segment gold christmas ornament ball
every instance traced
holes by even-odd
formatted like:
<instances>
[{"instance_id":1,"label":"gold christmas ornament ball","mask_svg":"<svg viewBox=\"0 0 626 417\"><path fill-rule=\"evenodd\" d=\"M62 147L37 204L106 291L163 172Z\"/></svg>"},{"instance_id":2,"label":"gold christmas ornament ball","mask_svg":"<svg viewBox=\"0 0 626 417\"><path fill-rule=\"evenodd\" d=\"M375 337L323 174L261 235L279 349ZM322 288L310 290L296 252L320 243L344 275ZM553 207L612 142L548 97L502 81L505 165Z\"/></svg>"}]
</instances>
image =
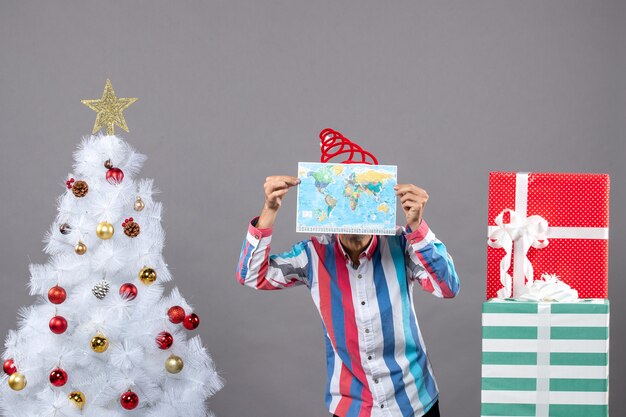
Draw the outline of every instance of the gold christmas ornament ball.
<instances>
[{"instance_id":1,"label":"gold christmas ornament ball","mask_svg":"<svg viewBox=\"0 0 626 417\"><path fill-rule=\"evenodd\" d=\"M114 232L114 228L112 224L106 221L102 221L97 225L96 230L96 234L99 238L103 240L107 240L113 237Z\"/></svg>"},{"instance_id":2,"label":"gold christmas ornament ball","mask_svg":"<svg viewBox=\"0 0 626 417\"><path fill-rule=\"evenodd\" d=\"M97 353L102 353L106 351L108 349L109 345L108 339L103 335L103 334L99 333L97 335L92 338L91 343L92 350Z\"/></svg>"},{"instance_id":3,"label":"gold christmas ornament ball","mask_svg":"<svg viewBox=\"0 0 626 417\"><path fill-rule=\"evenodd\" d=\"M145 208L145 204L141 197L137 196L134 205L134 210L137 211L141 211Z\"/></svg>"},{"instance_id":4,"label":"gold christmas ornament ball","mask_svg":"<svg viewBox=\"0 0 626 417\"><path fill-rule=\"evenodd\" d=\"M25 388L27 383L26 378L24 375L18 372L13 372L15 373L11 374L8 380L8 385L9 383L10 388L16 391L20 391Z\"/></svg>"},{"instance_id":5,"label":"gold christmas ornament ball","mask_svg":"<svg viewBox=\"0 0 626 417\"><path fill-rule=\"evenodd\" d=\"M184 365L182 358L173 354L172 354L166 359L165 363L165 367L168 372L174 374L178 373L183 369Z\"/></svg>"},{"instance_id":6,"label":"gold christmas ornament ball","mask_svg":"<svg viewBox=\"0 0 626 417\"><path fill-rule=\"evenodd\" d=\"M153 268L147 267L143 267L139 273L139 278L143 284L147 285L151 285L157 278L157 274L155 270Z\"/></svg>"},{"instance_id":7,"label":"gold christmas ornament ball","mask_svg":"<svg viewBox=\"0 0 626 417\"><path fill-rule=\"evenodd\" d=\"M87 246L81 241L79 241L76 245L74 249L75 249L75 253L79 255L84 255L87 251Z\"/></svg>"},{"instance_id":8,"label":"gold christmas ornament ball","mask_svg":"<svg viewBox=\"0 0 626 417\"><path fill-rule=\"evenodd\" d=\"M78 391L73 391L75 392L71 392L68 396L69 400L77 407L82 410L85 404L86 400L85 396L82 392Z\"/></svg>"}]
</instances>

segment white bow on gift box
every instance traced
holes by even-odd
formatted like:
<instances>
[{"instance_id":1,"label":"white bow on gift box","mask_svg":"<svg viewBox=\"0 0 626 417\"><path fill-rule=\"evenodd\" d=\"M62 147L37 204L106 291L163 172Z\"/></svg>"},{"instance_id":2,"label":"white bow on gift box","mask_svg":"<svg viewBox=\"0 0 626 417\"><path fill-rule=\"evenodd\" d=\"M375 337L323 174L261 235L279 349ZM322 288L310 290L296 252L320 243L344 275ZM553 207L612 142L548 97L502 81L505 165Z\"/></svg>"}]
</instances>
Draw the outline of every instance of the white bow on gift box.
<instances>
[{"instance_id":1,"label":"white bow on gift box","mask_svg":"<svg viewBox=\"0 0 626 417\"><path fill-rule=\"evenodd\" d=\"M511 296L513 288L513 277L508 273L511 263L513 245L515 242L515 264L520 265L523 272L522 278L527 278L529 283L532 283L534 274L533 267L527 256L530 246L538 249L546 247L549 242L547 238L548 223L543 217L536 215L526 217L509 209L506 209L494 219L497 227L489 236L488 245L494 248L503 248L506 253L500 263L500 274L503 287L497 292L498 298L507 298ZM510 216L510 223L504 223L504 215L508 212Z\"/></svg>"},{"instance_id":2,"label":"white bow on gift box","mask_svg":"<svg viewBox=\"0 0 626 417\"><path fill-rule=\"evenodd\" d=\"M532 284L525 286L521 294L515 299L522 301L545 302L550 302L554 301L559 302L575 302L579 301L578 295L578 291L572 288L567 284L559 280L555 274L550 274L544 273L541 278L532 282Z\"/></svg>"}]
</instances>

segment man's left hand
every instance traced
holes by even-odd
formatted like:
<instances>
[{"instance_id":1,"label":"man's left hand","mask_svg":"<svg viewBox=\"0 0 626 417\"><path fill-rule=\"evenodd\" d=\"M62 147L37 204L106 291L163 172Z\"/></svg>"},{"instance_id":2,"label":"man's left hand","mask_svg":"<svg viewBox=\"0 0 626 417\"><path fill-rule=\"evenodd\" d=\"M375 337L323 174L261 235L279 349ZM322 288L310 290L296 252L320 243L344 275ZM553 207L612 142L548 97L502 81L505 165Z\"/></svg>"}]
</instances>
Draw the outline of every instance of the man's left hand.
<instances>
[{"instance_id":1,"label":"man's left hand","mask_svg":"<svg viewBox=\"0 0 626 417\"><path fill-rule=\"evenodd\" d=\"M397 184L394 188L398 197L400 197L401 204L406 217L407 223L412 230L417 230L421 223L424 207L429 197L425 190L412 184Z\"/></svg>"}]
</instances>

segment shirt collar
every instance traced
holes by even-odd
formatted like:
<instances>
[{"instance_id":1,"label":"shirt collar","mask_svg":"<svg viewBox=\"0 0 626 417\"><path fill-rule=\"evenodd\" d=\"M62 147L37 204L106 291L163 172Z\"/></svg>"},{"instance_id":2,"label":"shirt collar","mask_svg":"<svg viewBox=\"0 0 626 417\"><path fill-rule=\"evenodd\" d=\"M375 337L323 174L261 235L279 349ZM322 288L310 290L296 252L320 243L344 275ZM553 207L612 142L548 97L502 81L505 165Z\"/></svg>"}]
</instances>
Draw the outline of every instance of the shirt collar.
<instances>
[{"instance_id":1,"label":"shirt collar","mask_svg":"<svg viewBox=\"0 0 626 417\"><path fill-rule=\"evenodd\" d=\"M378 235L373 235L371 240L367 248L361 252L360 257L365 255L369 261L374 254L378 244ZM350 259L348 254L343 247L337 235L335 235L335 243L338 247L341 253L345 259Z\"/></svg>"}]
</instances>

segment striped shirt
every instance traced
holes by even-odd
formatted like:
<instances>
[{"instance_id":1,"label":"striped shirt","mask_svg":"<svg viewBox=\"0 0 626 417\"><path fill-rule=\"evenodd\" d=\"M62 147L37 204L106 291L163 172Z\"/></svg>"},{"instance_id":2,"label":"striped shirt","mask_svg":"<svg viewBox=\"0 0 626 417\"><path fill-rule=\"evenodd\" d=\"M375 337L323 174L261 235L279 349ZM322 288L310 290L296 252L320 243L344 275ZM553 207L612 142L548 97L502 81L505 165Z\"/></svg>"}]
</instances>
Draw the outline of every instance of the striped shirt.
<instances>
[{"instance_id":1,"label":"striped shirt","mask_svg":"<svg viewBox=\"0 0 626 417\"><path fill-rule=\"evenodd\" d=\"M301 241L284 253L270 255L271 229L260 229L255 227L257 219L252 220L243 244L237 268L237 278L241 284L262 290L273 290L306 285L320 314L325 332L327 366L326 403L330 412L341 417L423 416L438 399L438 389L419 328L413 304L412 287L416 282L425 290L439 297L452 298L459 292L459 281L452 259L443 243L437 239L424 220L416 231L398 226L394 236L373 236L369 245L360 255L358 267L354 265L335 235L324 235Z\"/></svg>"}]
</instances>

